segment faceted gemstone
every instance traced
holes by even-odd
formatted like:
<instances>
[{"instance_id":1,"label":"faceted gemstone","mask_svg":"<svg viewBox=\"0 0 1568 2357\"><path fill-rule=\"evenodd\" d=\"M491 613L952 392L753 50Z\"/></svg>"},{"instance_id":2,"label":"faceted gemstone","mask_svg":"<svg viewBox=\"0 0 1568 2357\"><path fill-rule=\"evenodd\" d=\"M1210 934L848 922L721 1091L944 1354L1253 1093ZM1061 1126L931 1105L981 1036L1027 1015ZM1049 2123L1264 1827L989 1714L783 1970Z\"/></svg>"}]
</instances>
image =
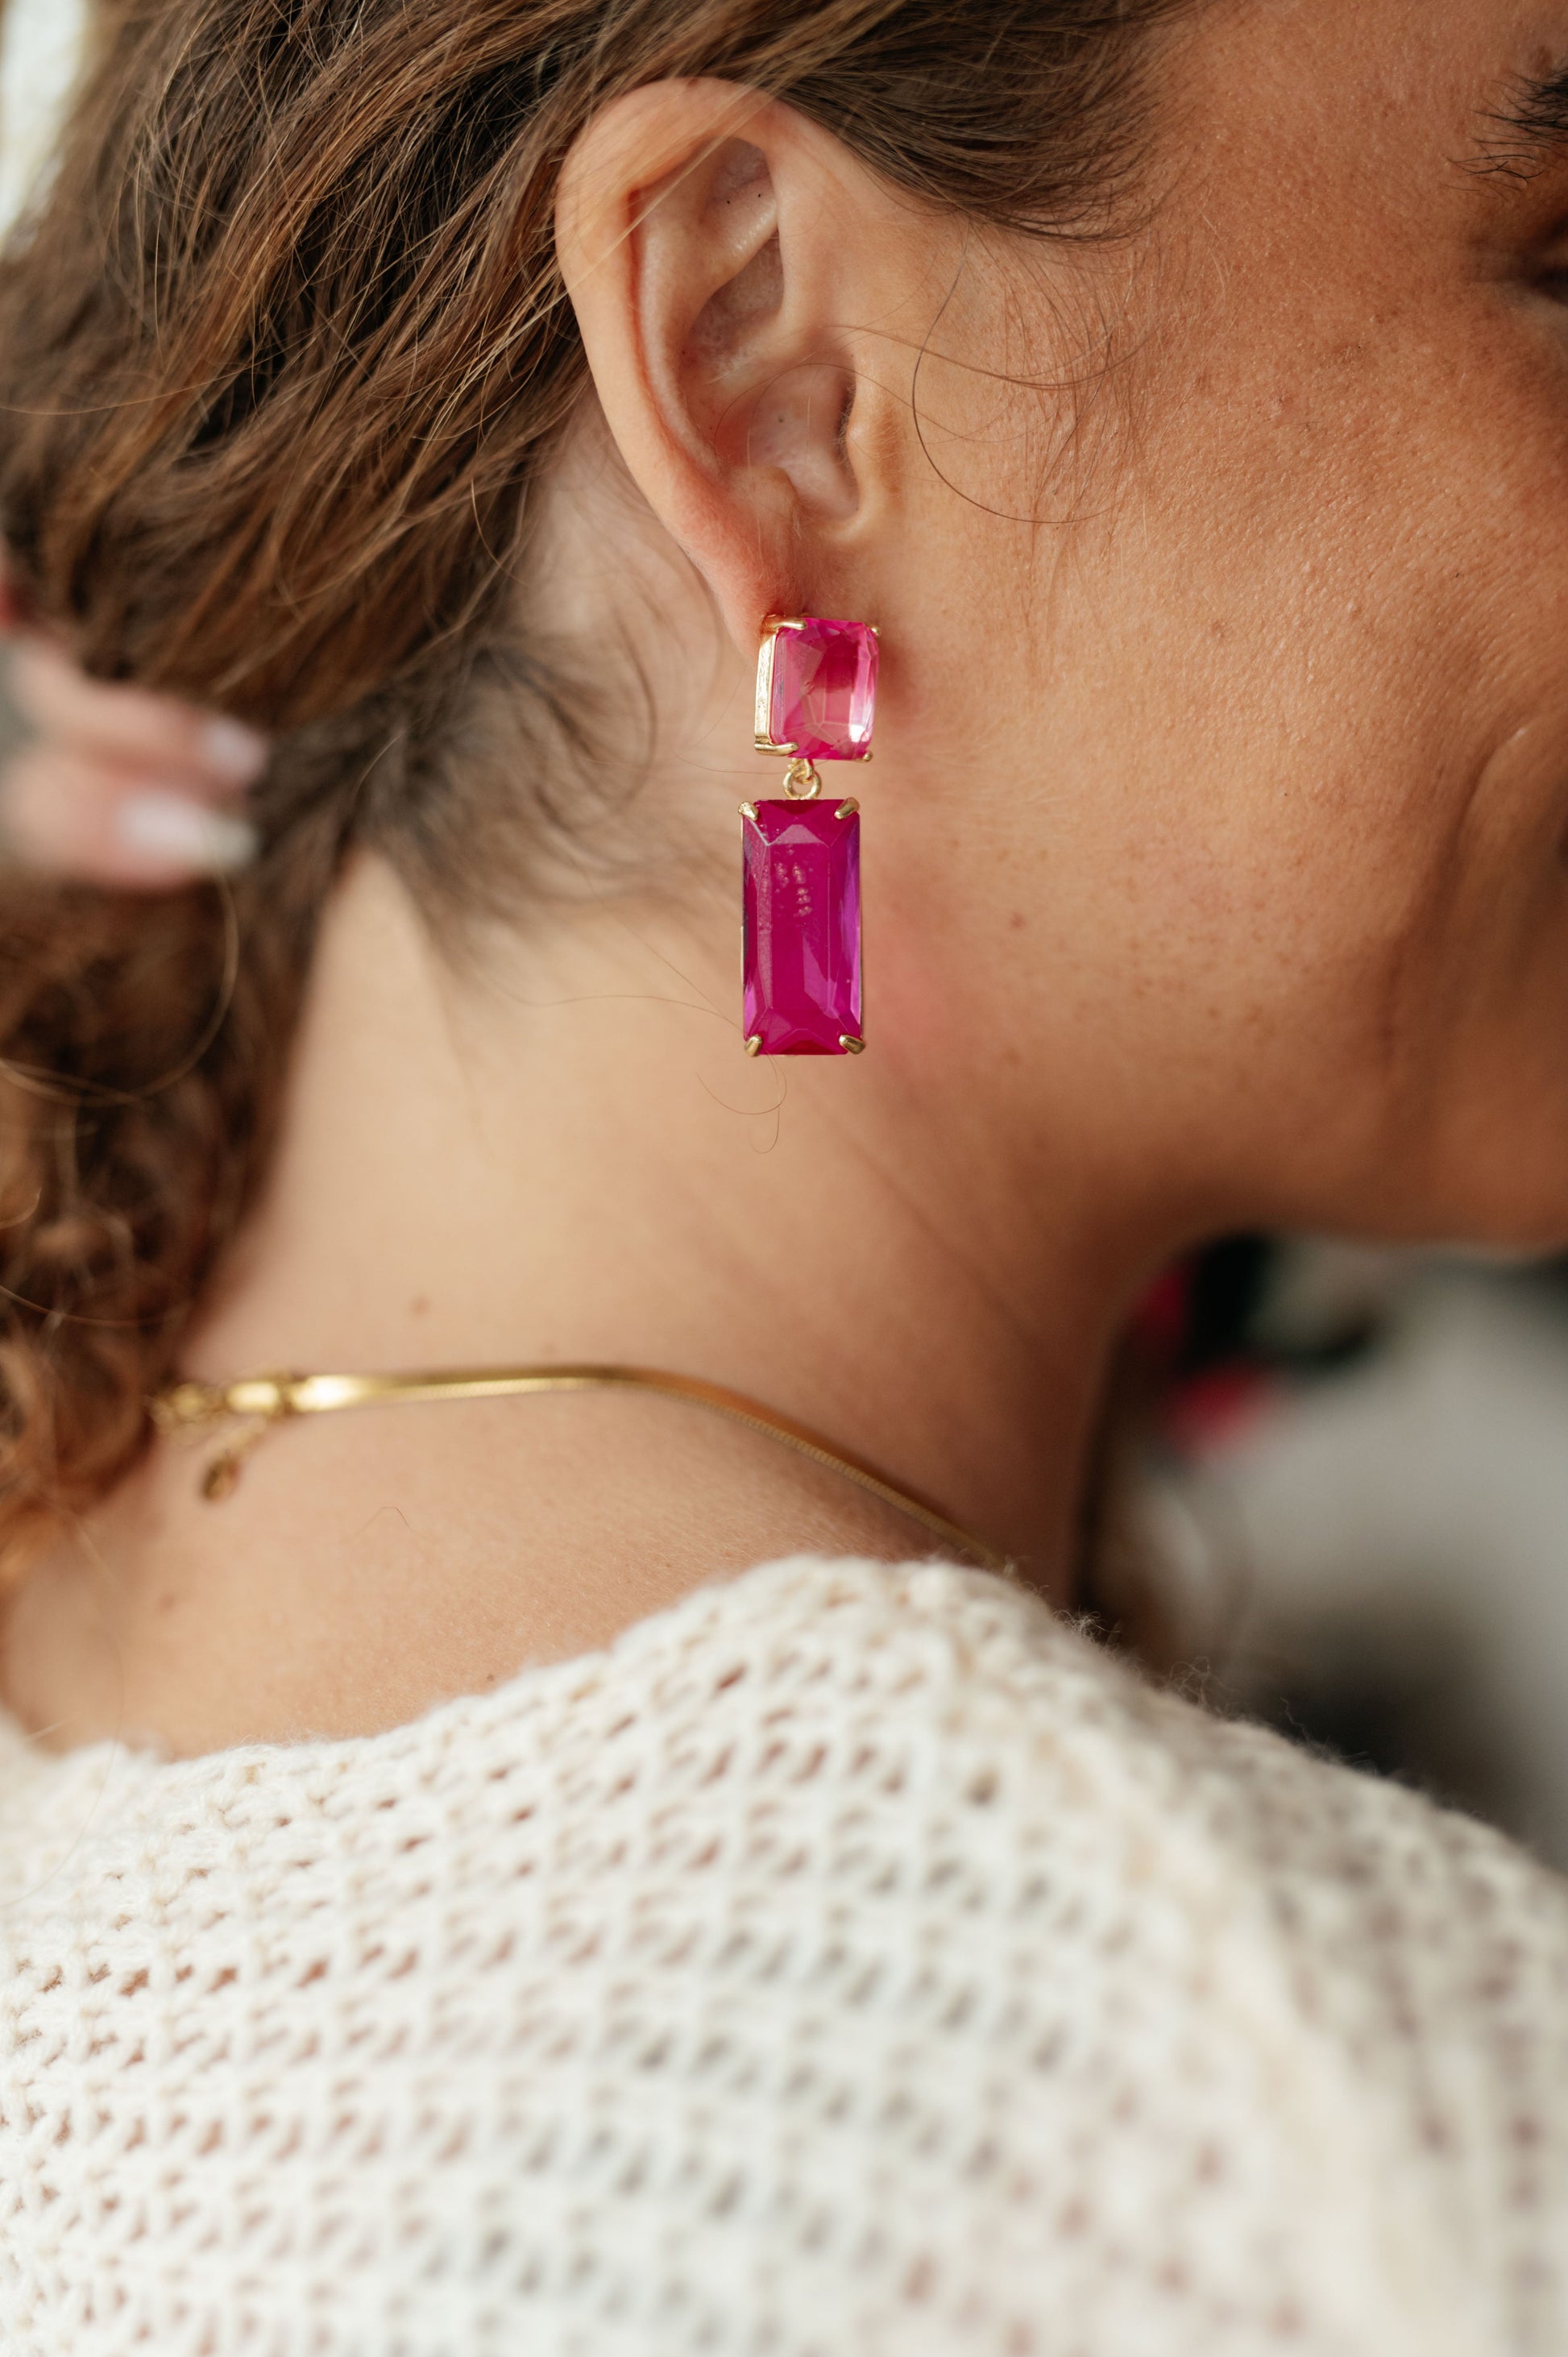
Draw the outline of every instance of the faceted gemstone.
<instances>
[{"instance_id":1,"label":"faceted gemstone","mask_svg":"<svg viewBox=\"0 0 1568 2357\"><path fill-rule=\"evenodd\" d=\"M767 1054L843 1054L843 1039L860 1039L862 1024L859 814L840 815L831 801L766 800L743 823L743 980L745 1036Z\"/></svg>"},{"instance_id":2,"label":"faceted gemstone","mask_svg":"<svg viewBox=\"0 0 1568 2357\"><path fill-rule=\"evenodd\" d=\"M867 756L872 737L878 664L878 640L874 630L857 622L811 618L781 627L773 640L771 692L767 732L774 744L792 746L800 758L852 760Z\"/></svg>"}]
</instances>

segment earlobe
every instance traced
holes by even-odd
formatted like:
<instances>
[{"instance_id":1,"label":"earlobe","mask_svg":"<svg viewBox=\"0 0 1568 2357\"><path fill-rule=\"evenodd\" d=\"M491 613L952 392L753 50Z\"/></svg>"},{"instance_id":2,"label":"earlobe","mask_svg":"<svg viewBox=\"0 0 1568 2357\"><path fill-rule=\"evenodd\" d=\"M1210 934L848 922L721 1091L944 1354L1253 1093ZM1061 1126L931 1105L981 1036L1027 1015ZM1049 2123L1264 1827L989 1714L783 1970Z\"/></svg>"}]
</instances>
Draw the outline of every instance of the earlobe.
<instances>
[{"instance_id":1,"label":"earlobe","mask_svg":"<svg viewBox=\"0 0 1568 2357\"><path fill-rule=\"evenodd\" d=\"M604 414L625 461L652 509L706 576L738 645L753 646L762 613L797 603L802 556L814 542L843 540L865 500L846 427L858 394L843 251L826 156L838 144L789 110L721 83L658 84L612 106L584 134L564 171L557 224L561 256Z\"/></svg>"}]
</instances>

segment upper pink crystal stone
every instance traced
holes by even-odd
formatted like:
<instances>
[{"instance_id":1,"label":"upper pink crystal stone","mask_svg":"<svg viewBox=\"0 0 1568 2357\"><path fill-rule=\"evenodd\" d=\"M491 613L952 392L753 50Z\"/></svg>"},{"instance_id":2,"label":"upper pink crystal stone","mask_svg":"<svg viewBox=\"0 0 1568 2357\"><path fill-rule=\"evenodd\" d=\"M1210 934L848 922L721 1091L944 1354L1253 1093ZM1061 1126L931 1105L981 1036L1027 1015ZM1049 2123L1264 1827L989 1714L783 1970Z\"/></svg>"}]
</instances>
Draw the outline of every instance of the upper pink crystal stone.
<instances>
[{"instance_id":1,"label":"upper pink crystal stone","mask_svg":"<svg viewBox=\"0 0 1568 2357\"><path fill-rule=\"evenodd\" d=\"M878 640L867 625L845 620L807 618L781 625L773 640L771 687L766 733L775 745L793 748L800 758L816 759L854 759L867 757L872 737L878 665Z\"/></svg>"},{"instance_id":2,"label":"upper pink crystal stone","mask_svg":"<svg viewBox=\"0 0 1568 2357\"><path fill-rule=\"evenodd\" d=\"M743 969L745 1036L767 1054L844 1054L846 1037L859 1041L861 1030L860 816L825 801L767 800L754 805L743 829Z\"/></svg>"}]
</instances>

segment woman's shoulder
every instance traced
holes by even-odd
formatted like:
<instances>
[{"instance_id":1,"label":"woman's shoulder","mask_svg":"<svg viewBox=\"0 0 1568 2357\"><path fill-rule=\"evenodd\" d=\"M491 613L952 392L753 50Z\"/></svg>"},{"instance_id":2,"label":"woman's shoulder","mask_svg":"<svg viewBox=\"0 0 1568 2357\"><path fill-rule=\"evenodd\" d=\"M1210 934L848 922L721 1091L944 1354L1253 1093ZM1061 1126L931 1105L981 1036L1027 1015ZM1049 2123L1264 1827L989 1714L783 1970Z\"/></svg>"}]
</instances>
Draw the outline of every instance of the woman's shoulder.
<instances>
[{"instance_id":1,"label":"woman's shoulder","mask_svg":"<svg viewBox=\"0 0 1568 2357\"><path fill-rule=\"evenodd\" d=\"M1504 2103L1523 2174L1542 2129L1525 2093L1531 2082L1568 2093L1568 1882L1493 1829L1387 1780L1358 1771L1251 1723L1225 1717L1155 1681L1013 1583L953 1566L802 1562L775 1567L714 1601L717 1622L732 1624L765 1716L838 1727L847 1787L884 1780L934 1840L962 1824L965 1857L1032 1860L1060 1891L1097 1898L1122 1941L1151 1950L1178 1921L1194 1955L1211 1940L1246 1944L1276 1971L1293 2007L1424 2106L1420 2134L1434 2150L1477 2129L1482 2081L1468 2083L1459 2115L1444 2119L1439 2061L1467 2047L1501 2069L1534 2058Z\"/></svg>"},{"instance_id":2,"label":"woman's shoulder","mask_svg":"<svg viewBox=\"0 0 1568 2357\"><path fill-rule=\"evenodd\" d=\"M1019 2044L1015 2126L1029 2115L1054 2156L1067 2115L1098 2186L1118 2176L1188 2218L1172 2246L1189 2253L1202 2242L1195 2182L1213 2169L1228 2188L1217 2210L1244 2241L1249 2178L1260 2250L1280 2217L1293 2220L1294 2258L1273 2257L1276 2284L1296 2272L1316 2233L1343 2239L1300 2309L1321 2330L1328 2278L1360 2286L1335 2329L1359 2347L1374 2277L1421 2317L1425 2348L1560 2349L1568 2324L1568 1884L1487 1826L1165 1689L1015 1584L950 1566L797 1561L713 1595L703 1654L728 1682L736 1727L768 1731L749 1762L766 1785L800 1783L796 1815L817 1830L816 1871L830 1871L864 1927L882 1910L944 1979L1030 2028Z\"/></svg>"},{"instance_id":3,"label":"woman's shoulder","mask_svg":"<svg viewBox=\"0 0 1568 2357\"><path fill-rule=\"evenodd\" d=\"M109 1744L50 1760L0 1726L0 1900L90 1888L156 1857L171 1904L188 1853L206 1885L228 1873L300 1893L352 1851L360 1893L394 1907L424 1880L406 1862L438 1840L448 1896L475 1887L498 1904L509 1874L583 1876L601 1856L619 1879L698 1857L737 1910L783 1878L800 1889L830 1878L839 1908L888 1927L905 1919L936 1944L1052 1939L1057 1960L1176 1949L1266 1954L1305 2013L1344 2032L1444 2013L1449 2043L1461 2029L1510 2040L1533 2020L1568 2073L1568 1885L1487 1828L1165 1691L1013 1581L949 1565L798 1556L692 1593L595 1654L523 1671L487 1695L453 1698L410 1724L371 1737L242 1748L172 1762Z\"/></svg>"},{"instance_id":4,"label":"woman's shoulder","mask_svg":"<svg viewBox=\"0 0 1568 2357\"><path fill-rule=\"evenodd\" d=\"M268 2055L265 2139L295 2151L288 2199L345 2205L382 2253L385 2294L482 2212L506 2248L509 2330L580 2330L596 2349L650 2348L660 2302L687 2302L692 2347L1055 2349L1252 2352L1283 2337L1307 2352L1546 2352L1568 2334L1559 2251L1568 2211L1568 1911L1560 1885L1489 1834L1161 1694L1008 1582L949 1566L794 1559L697 1593L591 1658L539 1669L384 1736L164 1763L101 1750L43 1764L11 1741L0 1764L0 2006L7 2085L94 2138L118 2201L179 2181L204 2219L255 2179L249 2058ZM360 2137L351 2186L312 2126L330 2114ZM57 2147L34 2135L22 2172L59 2176ZM396 2115L395 2151L372 2131Z\"/></svg>"}]
</instances>

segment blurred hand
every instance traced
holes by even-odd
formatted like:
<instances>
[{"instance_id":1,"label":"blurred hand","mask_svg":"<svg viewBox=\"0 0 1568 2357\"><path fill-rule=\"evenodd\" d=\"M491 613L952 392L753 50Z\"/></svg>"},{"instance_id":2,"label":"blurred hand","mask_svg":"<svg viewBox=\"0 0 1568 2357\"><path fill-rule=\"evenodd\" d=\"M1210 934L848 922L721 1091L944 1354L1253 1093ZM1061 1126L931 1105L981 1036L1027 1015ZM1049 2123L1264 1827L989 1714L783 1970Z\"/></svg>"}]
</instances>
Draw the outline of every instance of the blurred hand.
<instances>
[{"instance_id":1,"label":"blurred hand","mask_svg":"<svg viewBox=\"0 0 1568 2357\"><path fill-rule=\"evenodd\" d=\"M242 725L132 686L94 683L47 640L20 631L9 638L5 683L14 727L0 773L0 834L10 855L35 869L122 888L156 889L242 866L253 856L257 838L239 809L244 789L259 776L268 757L266 740Z\"/></svg>"}]
</instances>

